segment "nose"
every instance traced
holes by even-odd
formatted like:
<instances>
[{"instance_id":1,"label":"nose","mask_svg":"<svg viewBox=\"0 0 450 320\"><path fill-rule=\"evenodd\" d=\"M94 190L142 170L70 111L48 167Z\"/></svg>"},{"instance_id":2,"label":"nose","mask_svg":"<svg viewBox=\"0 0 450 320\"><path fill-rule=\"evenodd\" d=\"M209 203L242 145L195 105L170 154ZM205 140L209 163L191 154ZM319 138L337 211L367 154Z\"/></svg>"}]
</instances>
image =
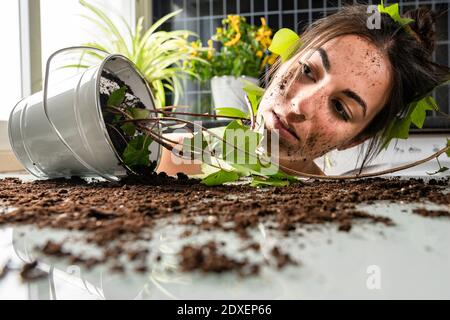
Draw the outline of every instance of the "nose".
<instances>
[{"instance_id":1,"label":"nose","mask_svg":"<svg viewBox=\"0 0 450 320\"><path fill-rule=\"evenodd\" d=\"M291 99L291 106L290 111L287 117L290 121L295 122L300 122L313 119L315 115L326 103L327 99L327 95L324 88L321 86L315 86L314 88L310 87L301 88L297 94Z\"/></svg>"}]
</instances>

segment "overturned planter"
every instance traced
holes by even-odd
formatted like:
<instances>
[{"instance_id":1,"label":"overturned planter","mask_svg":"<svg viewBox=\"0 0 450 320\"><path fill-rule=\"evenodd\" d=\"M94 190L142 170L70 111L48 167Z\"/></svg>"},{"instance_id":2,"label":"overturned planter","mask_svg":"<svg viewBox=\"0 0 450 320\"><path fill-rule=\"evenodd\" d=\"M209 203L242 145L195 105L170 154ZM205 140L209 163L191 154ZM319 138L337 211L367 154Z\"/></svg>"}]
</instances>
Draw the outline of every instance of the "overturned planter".
<instances>
[{"instance_id":1,"label":"overturned planter","mask_svg":"<svg viewBox=\"0 0 450 320\"><path fill-rule=\"evenodd\" d=\"M86 177L102 177L111 181L116 181L125 176L131 171L124 163L108 132L102 112L102 105L100 97L100 82L104 72L112 74L125 83L148 109L155 109L154 99L146 82L130 60L120 55L109 55L98 65L90 68L81 73L58 84L47 88L48 92L39 92L19 102L11 112L8 125L10 143L17 158L28 172L40 179L44 179L75 176ZM161 151L159 143L153 142L150 146L150 161L158 163ZM44 103L44 95L47 95L47 103Z\"/></svg>"}]
</instances>

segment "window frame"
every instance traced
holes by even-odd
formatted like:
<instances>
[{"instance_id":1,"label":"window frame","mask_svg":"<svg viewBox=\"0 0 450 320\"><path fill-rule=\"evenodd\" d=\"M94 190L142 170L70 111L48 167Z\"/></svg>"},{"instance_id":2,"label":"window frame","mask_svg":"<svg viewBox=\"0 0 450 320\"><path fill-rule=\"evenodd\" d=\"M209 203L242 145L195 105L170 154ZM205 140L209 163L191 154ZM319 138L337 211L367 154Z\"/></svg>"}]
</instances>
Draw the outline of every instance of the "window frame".
<instances>
[{"instance_id":1,"label":"window frame","mask_svg":"<svg viewBox=\"0 0 450 320\"><path fill-rule=\"evenodd\" d=\"M41 86L41 74L40 21L40 0L18 0L19 19L20 73L21 98L26 97L40 90ZM7 163L6 159L10 160L12 153L8 135L7 125L8 119L0 121L0 157L2 161L0 161L0 171L4 170ZM8 168L17 166L9 164Z\"/></svg>"},{"instance_id":2,"label":"window frame","mask_svg":"<svg viewBox=\"0 0 450 320\"><path fill-rule=\"evenodd\" d=\"M21 98L24 98L42 90L42 84L43 78L42 71L42 57L41 16L41 0L18 0L19 4L19 12L20 46ZM145 27L149 27L152 22L152 14L153 0L131 0L132 23L133 28L139 17L145 16ZM0 172L5 171L6 165L5 159L10 160L13 153L10 147L7 126L8 120L0 120ZM15 168L19 169L22 167L18 164L14 166L8 165L7 168Z\"/></svg>"}]
</instances>

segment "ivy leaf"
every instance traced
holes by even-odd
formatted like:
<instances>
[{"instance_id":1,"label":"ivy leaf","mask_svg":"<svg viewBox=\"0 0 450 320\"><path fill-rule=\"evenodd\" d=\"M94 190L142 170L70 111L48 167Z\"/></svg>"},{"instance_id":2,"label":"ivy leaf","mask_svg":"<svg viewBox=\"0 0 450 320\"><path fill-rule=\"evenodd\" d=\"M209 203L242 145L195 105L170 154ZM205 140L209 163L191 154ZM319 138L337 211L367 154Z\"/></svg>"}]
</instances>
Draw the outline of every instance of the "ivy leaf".
<instances>
[{"instance_id":1,"label":"ivy leaf","mask_svg":"<svg viewBox=\"0 0 450 320\"><path fill-rule=\"evenodd\" d=\"M433 97L429 96L418 101L415 105L413 110L411 114L411 120L413 124L419 128L422 128L426 117L426 111L429 110L433 110L438 111L439 109L437 103L434 99Z\"/></svg>"},{"instance_id":2,"label":"ivy leaf","mask_svg":"<svg viewBox=\"0 0 450 320\"><path fill-rule=\"evenodd\" d=\"M225 107L223 108L216 108L216 111L217 115L234 117L247 118L248 118L248 115L244 112L241 110L236 108L232 108Z\"/></svg>"},{"instance_id":3,"label":"ivy leaf","mask_svg":"<svg viewBox=\"0 0 450 320\"><path fill-rule=\"evenodd\" d=\"M413 102L409 105L408 111L405 117L401 119L397 119L392 122L388 129L384 140L382 149L386 149L392 139L407 139L409 136L409 132L411 123L414 123L418 128L422 128L426 115L426 110L439 110L438 106L435 100L430 96L425 97L420 100Z\"/></svg>"},{"instance_id":4,"label":"ivy leaf","mask_svg":"<svg viewBox=\"0 0 450 320\"><path fill-rule=\"evenodd\" d=\"M291 56L298 48L301 44L300 38L297 33L287 28L282 28L275 33L271 44L269 48L268 48L271 52L280 56L283 62L289 59Z\"/></svg>"},{"instance_id":5,"label":"ivy leaf","mask_svg":"<svg viewBox=\"0 0 450 320\"><path fill-rule=\"evenodd\" d=\"M276 179L283 179L287 180L291 182L296 182L300 181L295 177L287 174L283 172L280 171L277 173L269 176Z\"/></svg>"},{"instance_id":6,"label":"ivy leaf","mask_svg":"<svg viewBox=\"0 0 450 320\"><path fill-rule=\"evenodd\" d=\"M258 176L254 176L253 175L252 180L250 185L253 187L264 186L272 186L277 187L275 186L280 186L280 187L289 185L290 182L287 180L282 180L272 177L266 177L268 178Z\"/></svg>"},{"instance_id":7,"label":"ivy leaf","mask_svg":"<svg viewBox=\"0 0 450 320\"><path fill-rule=\"evenodd\" d=\"M148 166L150 162L149 155L150 157L150 151L148 148L152 141L148 136L143 135L139 135L129 142L126 148L123 153L123 160L125 164L131 167L134 166Z\"/></svg>"},{"instance_id":8,"label":"ivy leaf","mask_svg":"<svg viewBox=\"0 0 450 320\"><path fill-rule=\"evenodd\" d=\"M114 124L122 120L122 115L120 114L116 114L113 116L112 123L113 124Z\"/></svg>"},{"instance_id":9,"label":"ivy leaf","mask_svg":"<svg viewBox=\"0 0 450 320\"><path fill-rule=\"evenodd\" d=\"M248 81L244 80L244 85L243 89L250 101L252 106L253 112L255 115L257 112L258 106L265 91L264 89Z\"/></svg>"},{"instance_id":10,"label":"ivy leaf","mask_svg":"<svg viewBox=\"0 0 450 320\"><path fill-rule=\"evenodd\" d=\"M240 175L236 172L232 171L219 170L219 171L213 173L202 179L201 183L207 186L212 186L221 185L227 182L233 182L238 180Z\"/></svg>"},{"instance_id":11,"label":"ivy leaf","mask_svg":"<svg viewBox=\"0 0 450 320\"><path fill-rule=\"evenodd\" d=\"M286 174L282 172L278 172L277 174L271 175L267 177L255 176L252 177L252 181L250 185L254 187L263 186L286 186L293 182L299 181L299 180L292 176Z\"/></svg>"},{"instance_id":12,"label":"ivy leaf","mask_svg":"<svg viewBox=\"0 0 450 320\"><path fill-rule=\"evenodd\" d=\"M150 111L146 109L138 108L129 108L128 107L127 112L133 119L146 119L150 118Z\"/></svg>"},{"instance_id":13,"label":"ivy leaf","mask_svg":"<svg viewBox=\"0 0 450 320\"><path fill-rule=\"evenodd\" d=\"M247 94L248 95L253 95L258 97L262 97L264 94L264 89L247 80L243 80L244 85L243 89Z\"/></svg>"},{"instance_id":14,"label":"ivy leaf","mask_svg":"<svg viewBox=\"0 0 450 320\"><path fill-rule=\"evenodd\" d=\"M445 172L445 171L449 170L449 168L444 166L442 167L438 170L436 171L431 173L427 172L428 175L435 175L439 173Z\"/></svg>"},{"instance_id":15,"label":"ivy leaf","mask_svg":"<svg viewBox=\"0 0 450 320\"><path fill-rule=\"evenodd\" d=\"M120 106L123 102L125 98L125 95L127 88L126 86L123 86L119 89L118 89L111 93L111 94L108 99L107 104L110 107L116 107Z\"/></svg>"},{"instance_id":16,"label":"ivy leaf","mask_svg":"<svg viewBox=\"0 0 450 320\"><path fill-rule=\"evenodd\" d=\"M134 136L136 131L136 126L135 128L134 124L128 122L126 123L125 123L120 127L124 133L128 135L129 136Z\"/></svg>"},{"instance_id":17,"label":"ivy leaf","mask_svg":"<svg viewBox=\"0 0 450 320\"><path fill-rule=\"evenodd\" d=\"M407 139L409 136L409 131L411 123L411 118L409 113L405 118L398 120L394 121L390 128L388 136L387 143L388 143L393 139L397 138L398 139Z\"/></svg>"},{"instance_id":18,"label":"ivy leaf","mask_svg":"<svg viewBox=\"0 0 450 320\"><path fill-rule=\"evenodd\" d=\"M250 129L239 121L235 120L228 124L225 129L223 137L223 140L229 143L223 142L222 150L223 152L223 160L237 169L246 171L242 173L248 174L248 170L259 171L261 170L261 165L257 155L256 154L256 148L260 141L262 135Z\"/></svg>"},{"instance_id":19,"label":"ivy leaf","mask_svg":"<svg viewBox=\"0 0 450 320\"><path fill-rule=\"evenodd\" d=\"M414 19L408 18L403 18L400 16L398 3L393 4L387 7L384 6L383 0L381 0L381 4L378 5L378 9L380 13L385 13L389 15L392 19L403 26L415 21Z\"/></svg>"}]
</instances>

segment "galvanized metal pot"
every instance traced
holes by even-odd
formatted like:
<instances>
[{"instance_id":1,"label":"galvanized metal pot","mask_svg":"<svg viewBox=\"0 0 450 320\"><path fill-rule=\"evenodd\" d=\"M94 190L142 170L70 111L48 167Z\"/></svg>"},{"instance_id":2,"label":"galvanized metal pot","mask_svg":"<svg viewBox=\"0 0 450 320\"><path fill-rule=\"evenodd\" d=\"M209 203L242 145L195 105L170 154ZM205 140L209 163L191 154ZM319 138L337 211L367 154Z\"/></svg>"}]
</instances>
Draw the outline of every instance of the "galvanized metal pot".
<instances>
[{"instance_id":1,"label":"galvanized metal pot","mask_svg":"<svg viewBox=\"0 0 450 320\"><path fill-rule=\"evenodd\" d=\"M124 164L121 157L115 149L107 131L100 104L100 79L103 71L107 71L113 74L126 83L147 108L155 109L154 99L146 82L130 60L120 55L109 55L98 65L87 69L83 72L56 85L48 86L49 67L52 58L62 52L77 49L85 49L89 47L72 47L59 50L50 57L47 65L44 90L20 101L11 112L8 125L10 143L17 158L28 172L41 179L75 176L86 177L101 177L111 181L118 181L130 171ZM158 162L160 155L160 145L155 142L151 146L151 161Z\"/></svg>"}]
</instances>

